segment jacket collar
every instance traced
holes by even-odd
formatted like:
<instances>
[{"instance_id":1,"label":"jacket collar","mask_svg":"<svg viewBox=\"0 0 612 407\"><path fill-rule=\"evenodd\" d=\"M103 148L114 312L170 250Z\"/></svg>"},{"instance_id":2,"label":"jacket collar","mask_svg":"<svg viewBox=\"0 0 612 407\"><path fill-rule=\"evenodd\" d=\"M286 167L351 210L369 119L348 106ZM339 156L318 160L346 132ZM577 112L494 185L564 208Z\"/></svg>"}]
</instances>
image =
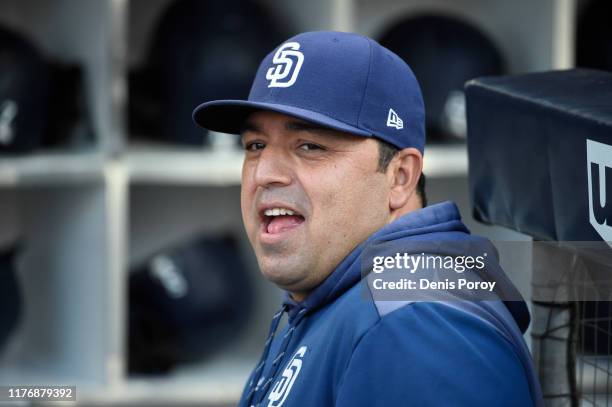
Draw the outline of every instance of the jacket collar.
<instances>
[{"instance_id":1,"label":"jacket collar","mask_svg":"<svg viewBox=\"0 0 612 407\"><path fill-rule=\"evenodd\" d=\"M318 287L314 289L306 299L300 302L293 300L287 291L283 303L289 315L290 324L303 308L309 313L332 302L361 280L361 269L360 260L363 250L369 245L375 242L411 237L438 232L458 231L468 233L469 231L461 221L459 210L453 202L448 201L432 205L409 213L386 225L374 233L365 241L355 248Z\"/></svg>"}]
</instances>

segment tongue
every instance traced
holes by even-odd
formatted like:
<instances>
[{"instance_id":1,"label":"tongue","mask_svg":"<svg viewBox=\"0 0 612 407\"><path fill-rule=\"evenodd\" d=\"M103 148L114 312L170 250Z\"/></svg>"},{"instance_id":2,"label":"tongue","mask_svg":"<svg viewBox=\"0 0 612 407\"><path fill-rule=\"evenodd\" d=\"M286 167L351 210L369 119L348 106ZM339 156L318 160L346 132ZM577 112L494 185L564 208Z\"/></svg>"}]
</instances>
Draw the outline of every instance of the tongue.
<instances>
[{"instance_id":1,"label":"tongue","mask_svg":"<svg viewBox=\"0 0 612 407\"><path fill-rule=\"evenodd\" d=\"M291 215L286 215L282 216L278 216L274 217L268 225L267 230L268 233L273 234L280 233L286 230L297 226L303 222L303 218L299 216Z\"/></svg>"}]
</instances>

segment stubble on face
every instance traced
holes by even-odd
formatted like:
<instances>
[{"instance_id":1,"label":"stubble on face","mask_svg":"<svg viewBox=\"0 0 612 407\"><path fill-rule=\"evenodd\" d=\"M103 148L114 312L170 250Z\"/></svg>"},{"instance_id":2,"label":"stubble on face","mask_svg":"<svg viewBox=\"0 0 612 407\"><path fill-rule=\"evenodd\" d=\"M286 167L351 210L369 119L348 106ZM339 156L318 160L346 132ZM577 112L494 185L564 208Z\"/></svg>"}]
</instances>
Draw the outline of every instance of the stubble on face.
<instances>
[{"instance_id":1,"label":"stubble on face","mask_svg":"<svg viewBox=\"0 0 612 407\"><path fill-rule=\"evenodd\" d=\"M246 150L243 166L241 200L244 225L264 276L279 286L293 293L296 299L302 298L323 281L346 256L372 233L387 223L389 215L388 198L389 187L386 176L377 171L378 149L374 140L321 128L281 114L269 112L256 112L249 119L247 129L242 135ZM295 212L295 216L265 216L262 211L273 207L287 208Z\"/></svg>"}]
</instances>

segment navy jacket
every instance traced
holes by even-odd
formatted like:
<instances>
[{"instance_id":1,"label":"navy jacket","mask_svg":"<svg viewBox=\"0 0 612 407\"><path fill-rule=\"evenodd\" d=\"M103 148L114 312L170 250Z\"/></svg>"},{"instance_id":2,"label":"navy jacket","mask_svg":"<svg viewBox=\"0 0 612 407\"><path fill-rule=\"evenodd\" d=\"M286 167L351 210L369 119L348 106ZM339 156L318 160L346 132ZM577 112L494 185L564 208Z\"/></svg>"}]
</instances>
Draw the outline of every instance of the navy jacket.
<instances>
[{"instance_id":1,"label":"navy jacket","mask_svg":"<svg viewBox=\"0 0 612 407\"><path fill-rule=\"evenodd\" d=\"M491 247L488 240L470 235L453 203L445 202L410 213L379 230L347 256L331 275L302 302L296 303L287 296L282 308L273 318L270 334L261 359L248 380L239 406L340 406L344 407L407 406L543 406L541 392L528 350L521 335L530 321L525 302L481 301L446 302L442 301L376 301L373 296L364 295L360 258L366 250L383 241L394 242L410 253L411 245L418 245L419 252L429 244L429 252L435 252L439 241L478 241ZM516 290L496 264L487 263L487 271L498 274L496 278L504 290ZM284 312L288 312L288 322L284 328L275 333Z\"/></svg>"}]
</instances>

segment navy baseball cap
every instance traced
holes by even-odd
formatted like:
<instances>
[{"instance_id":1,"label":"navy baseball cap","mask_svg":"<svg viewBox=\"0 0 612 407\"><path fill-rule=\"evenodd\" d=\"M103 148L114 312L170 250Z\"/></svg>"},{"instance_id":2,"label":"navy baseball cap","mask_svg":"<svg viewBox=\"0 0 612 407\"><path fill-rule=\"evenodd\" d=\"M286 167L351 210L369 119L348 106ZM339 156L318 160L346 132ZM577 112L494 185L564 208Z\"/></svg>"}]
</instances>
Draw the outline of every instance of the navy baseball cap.
<instances>
[{"instance_id":1,"label":"navy baseball cap","mask_svg":"<svg viewBox=\"0 0 612 407\"><path fill-rule=\"evenodd\" d=\"M377 137L399 148L414 147L423 153L425 141L424 106L421 91L413 72L402 59L370 38L352 33L320 31L299 34L284 42L264 58L260 65L252 85L248 100L219 100L204 102L193 111L193 120L203 128L226 133L240 133L245 119L255 110L270 110L318 124L333 129L367 137Z\"/></svg>"}]
</instances>

